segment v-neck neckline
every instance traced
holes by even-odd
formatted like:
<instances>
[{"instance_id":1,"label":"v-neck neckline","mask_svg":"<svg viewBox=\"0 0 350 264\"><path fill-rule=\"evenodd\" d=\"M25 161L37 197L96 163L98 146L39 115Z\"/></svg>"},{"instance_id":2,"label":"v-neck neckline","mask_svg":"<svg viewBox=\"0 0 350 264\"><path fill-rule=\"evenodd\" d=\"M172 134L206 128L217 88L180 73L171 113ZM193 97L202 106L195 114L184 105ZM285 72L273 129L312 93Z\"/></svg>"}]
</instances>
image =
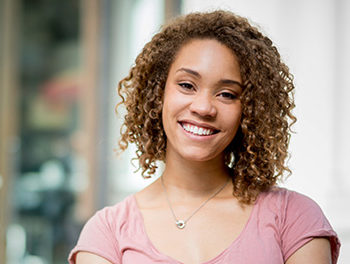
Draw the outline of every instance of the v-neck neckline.
<instances>
[{"instance_id":1,"label":"v-neck neckline","mask_svg":"<svg viewBox=\"0 0 350 264\"><path fill-rule=\"evenodd\" d=\"M257 199L256 200L250 213L249 217L244 226L237 237L231 242L229 246L222 250L218 255L211 259L201 263L199 264L212 264L216 263L229 252L229 250L235 246L244 236L245 233L247 233L252 222L257 209L257 205L261 195L258 195ZM136 200L135 194L133 194L132 196L131 194L132 203L139 220L140 220L141 229L146 240L148 244L154 253L164 258L166 258L170 261L174 263L180 264L184 263L180 261L164 253L163 253L157 249L149 237L146 231L145 225L144 218Z\"/></svg>"}]
</instances>

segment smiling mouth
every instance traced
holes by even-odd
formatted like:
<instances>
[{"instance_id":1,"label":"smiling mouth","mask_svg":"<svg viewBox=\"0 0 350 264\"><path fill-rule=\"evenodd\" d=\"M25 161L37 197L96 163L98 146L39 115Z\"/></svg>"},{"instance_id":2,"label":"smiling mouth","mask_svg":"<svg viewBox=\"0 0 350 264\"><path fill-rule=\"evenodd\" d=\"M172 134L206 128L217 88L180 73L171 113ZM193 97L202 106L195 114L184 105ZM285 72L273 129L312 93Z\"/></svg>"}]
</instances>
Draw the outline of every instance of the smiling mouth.
<instances>
[{"instance_id":1,"label":"smiling mouth","mask_svg":"<svg viewBox=\"0 0 350 264\"><path fill-rule=\"evenodd\" d=\"M182 127L185 131L195 135L203 136L207 136L215 134L219 132L219 130L217 130L205 127L198 126L188 123L184 122L180 122L180 123Z\"/></svg>"}]
</instances>

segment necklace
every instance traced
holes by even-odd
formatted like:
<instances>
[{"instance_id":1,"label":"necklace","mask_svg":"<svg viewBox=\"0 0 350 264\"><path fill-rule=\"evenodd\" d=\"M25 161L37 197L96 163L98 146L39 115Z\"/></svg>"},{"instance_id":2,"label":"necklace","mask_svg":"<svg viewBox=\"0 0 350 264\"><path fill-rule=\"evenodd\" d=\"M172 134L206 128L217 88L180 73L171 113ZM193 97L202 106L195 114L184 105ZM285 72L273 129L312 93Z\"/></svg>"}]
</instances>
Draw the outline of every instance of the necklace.
<instances>
[{"instance_id":1,"label":"necklace","mask_svg":"<svg viewBox=\"0 0 350 264\"><path fill-rule=\"evenodd\" d=\"M180 229L181 229L185 228L186 224L194 214L196 214L202 207L219 193L223 190L228 183L229 181L229 177L228 179L223 186L222 186L206 200L185 220L178 219L176 216L172 207L164 184L163 175L161 177L161 183L164 191L165 197L166 195L167 202L171 211L177 227Z\"/></svg>"}]
</instances>

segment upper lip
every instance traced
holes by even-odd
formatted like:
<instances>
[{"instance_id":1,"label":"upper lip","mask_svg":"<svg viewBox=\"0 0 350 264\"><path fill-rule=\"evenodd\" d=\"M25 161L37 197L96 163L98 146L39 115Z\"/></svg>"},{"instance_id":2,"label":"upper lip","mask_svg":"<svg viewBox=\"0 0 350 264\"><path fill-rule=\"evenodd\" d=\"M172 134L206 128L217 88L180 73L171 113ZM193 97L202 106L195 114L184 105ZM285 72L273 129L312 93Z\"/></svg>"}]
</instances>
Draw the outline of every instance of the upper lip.
<instances>
[{"instance_id":1,"label":"upper lip","mask_svg":"<svg viewBox=\"0 0 350 264\"><path fill-rule=\"evenodd\" d=\"M219 129L213 126L209 125L205 123L198 122L191 120L183 119L185 120L180 120L179 123L188 123L198 127L201 127L213 130L217 132L217 131L221 131Z\"/></svg>"}]
</instances>

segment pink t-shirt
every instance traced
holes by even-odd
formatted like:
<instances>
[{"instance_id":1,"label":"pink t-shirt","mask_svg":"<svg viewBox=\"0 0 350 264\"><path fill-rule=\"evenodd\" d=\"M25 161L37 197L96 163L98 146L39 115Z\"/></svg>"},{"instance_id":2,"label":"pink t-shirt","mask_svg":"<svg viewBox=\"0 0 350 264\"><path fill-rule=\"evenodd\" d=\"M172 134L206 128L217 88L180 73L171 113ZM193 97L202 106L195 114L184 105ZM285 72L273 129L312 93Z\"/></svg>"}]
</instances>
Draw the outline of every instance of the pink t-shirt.
<instances>
[{"instance_id":1,"label":"pink t-shirt","mask_svg":"<svg viewBox=\"0 0 350 264\"><path fill-rule=\"evenodd\" d=\"M335 233L318 205L311 199L298 193L282 188L275 188L268 192L260 194L252 210L250 217L241 233L231 244L216 257L204 263L207 264L231 263L250 264L254 263L265 264L282 264L298 249L315 237L328 237L331 245L333 264L337 262L339 253L340 243ZM91 252L104 258L115 264L137 264L166 263L179 264L180 262L158 251L152 243L146 234L142 216L134 196L130 195L121 202L113 206L105 208L99 211L87 222L82 231L76 246L71 252L69 258L70 264L74 264L75 254L79 251Z\"/></svg>"}]
</instances>

